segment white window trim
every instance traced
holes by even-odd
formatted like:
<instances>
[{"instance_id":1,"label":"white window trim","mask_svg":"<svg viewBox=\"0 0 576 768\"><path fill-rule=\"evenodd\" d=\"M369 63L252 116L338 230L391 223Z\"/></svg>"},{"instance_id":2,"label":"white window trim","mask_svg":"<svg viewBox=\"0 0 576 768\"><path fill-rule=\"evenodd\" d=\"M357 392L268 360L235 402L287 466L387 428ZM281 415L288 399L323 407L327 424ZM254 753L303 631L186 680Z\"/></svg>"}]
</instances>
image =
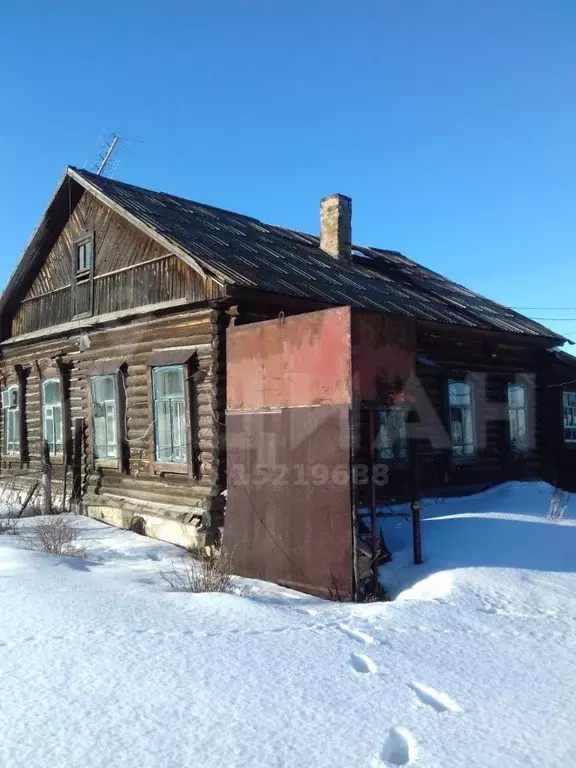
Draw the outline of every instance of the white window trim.
<instances>
[{"instance_id":1,"label":"white window trim","mask_svg":"<svg viewBox=\"0 0 576 768\"><path fill-rule=\"evenodd\" d=\"M54 376L42 380L41 390L42 404L41 412L42 428L42 445L46 444L46 420L45 415L48 408L60 407L60 450L52 450L52 447L49 443L50 456L61 457L64 452L64 411L62 401L62 393L63 383L61 377ZM46 405L45 398L45 389L47 384L57 382L60 389L60 402L57 404Z\"/></svg>"},{"instance_id":2,"label":"white window trim","mask_svg":"<svg viewBox=\"0 0 576 768\"><path fill-rule=\"evenodd\" d=\"M388 406L390 407L378 409L376 414L377 422L376 426L377 430L377 446L378 460L382 462L391 461L408 461L408 427L407 423L408 409L404 406ZM382 427L381 414L386 414L388 437L390 439L390 421L388 415L391 412L402 413L404 416L404 425L405 431L404 436L404 440L400 442L401 450L399 454L395 455L394 450L397 440L393 441L391 445L383 446L381 443L381 431ZM384 451L390 451L393 456L383 456ZM392 436L397 438L397 435Z\"/></svg>"},{"instance_id":3,"label":"white window trim","mask_svg":"<svg viewBox=\"0 0 576 768\"><path fill-rule=\"evenodd\" d=\"M508 382L507 387L507 395L508 407L509 437L512 449L516 453L525 453L529 451L528 434L529 425L528 420L529 415L528 411L527 390L526 386L522 383L518 382ZM512 411L524 411L524 417L526 433L524 445L519 446L514 442L514 438L512 434L512 419L510 418ZM510 402L510 393L512 389L523 390L523 406L512 406Z\"/></svg>"},{"instance_id":4,"label":"white window trim","mask_svg":"<svg viewBox=\"0 0 576 768\"><path fill-rule=\"evenodd\" d=\"M452 446L452 457L457 460L466 459L474 459L477 455L478 448L477 444L476 425L475 421L476 417L475 406L475 389L473 385L469 380L459 379L448 379L448 401L450 432L450 438ZM471 414L472 446L473 450L469 453L464 452L460 454L454 452L454 445L452 442L452 425L451 408L468 408ZM450 384L464 384L469 388L470 402L470 406L463 406L456 404L453 405L450 398ZM463 452L465 444L463 442Z\"/></svg>"},{"instance_id":5,"label":"white window trim","mask_svg":"<svg viewBox=\"0 0 576 768\"><path fill-rule=\"evenodd\" d=\"M154 426L154 462L160 465L164 464L176 467L187 467L189 459L190 443L190 438L188 434L187 404L186 401L187 396L186 377L186 366L182 364L174 364L170 365L151 366L152 394L152 403ZM184 435L187 437L184 445L184 456L182 460L163 458L159 457L158 430L158 417L157 402L174 401L182 399L184 419ZM183 381L183 397L165 397L157 398L156 393L156 372L166 370L177 370L182 373ZM174 452L174 445L172 445L172 451Z\"/></svg>"},{"instance_id":6,"label":"white window trim","mask_svg":"<svg viewBox=\"0 0 576 768\"><path fill-rule=\"evenodd\" d=\"M13 384L6 387L6 392L17 391L17 404L15 408L10 408L5 410L5 413L17 414L15 415L18 420L18 442L16 450L10 450L8 447L8 441L7 420L5 415L4 418L4 447L6 456L17 457L21 455L22 436L20 433L20 410L21 406L20 397L20 386L17 384Z\"/></svg>"},{"instance_id":7,"label":"white window trim","mask_svg":"<svg viewBox=\"0 0 576 768\"><path fill-rule=\"evenodd\" d=\"M118 397L118 373L113 374L97 374L90 377L90 391L92 411L91 417L92 439L92 448L93 458L95 462L116 462L120 460L119 451L119 433L120 427L118 415L119 414ZM97 379L111 379L113 384L114 392L114 396L113 400L100 401L105 408L111 404L114 410L114 456L97 456L95 419L96 417L95 409L96 403L93 384ZM105 415L106 443L106 451L109 447L108 436L108 425L107 418Z\"/></svg>"},{"instance_id":8,"label":"white window trim","mask_svg":"<svg viewBox=\"0 0 576 768\"><path fill-rule=\"evenodd\" d=\"M564 418L564 410L568 407L576 411L576 405L572 406L567 406L565 402L565 395L573 395L576 400L576 390L562 390L562 425L564 442L572 444L576 442L576 438L566 438L565 434L567 427ZM576 424L573 428L576 429Z\"/></svg>"}]
</instances>

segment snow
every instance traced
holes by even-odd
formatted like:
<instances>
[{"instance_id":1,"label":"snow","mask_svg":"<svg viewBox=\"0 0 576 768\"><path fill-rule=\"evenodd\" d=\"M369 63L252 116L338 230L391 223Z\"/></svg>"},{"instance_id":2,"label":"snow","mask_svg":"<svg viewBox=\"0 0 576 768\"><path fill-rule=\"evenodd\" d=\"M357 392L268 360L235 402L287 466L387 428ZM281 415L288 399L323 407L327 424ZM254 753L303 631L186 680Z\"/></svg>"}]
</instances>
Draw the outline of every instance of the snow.
<instances>
[{"instance_id":1,"label":"snow","mask_svg":"<svg viewBox=\"0 0 576 768\"><path fill-rule=\"evenodd\" d=\"M292 768L391 768L402 765L431 768L566 768L576 765L576 547L575 498L560 524L546 520L551 490L544 484L509 484L476 496L423 505L423 566L410 565L410 523L401 517L386 519L383 526L394 560L382 568L381 577L395 601L360 605L331 603L261 582L237 580L243 594L194 595L168 592L160 574L181 556L178 548L84 518L77 520L88 555L85 561L56 557L25 549L22 536L0 536L0 767L110 768Z\"/></svg>"}]
</instances>

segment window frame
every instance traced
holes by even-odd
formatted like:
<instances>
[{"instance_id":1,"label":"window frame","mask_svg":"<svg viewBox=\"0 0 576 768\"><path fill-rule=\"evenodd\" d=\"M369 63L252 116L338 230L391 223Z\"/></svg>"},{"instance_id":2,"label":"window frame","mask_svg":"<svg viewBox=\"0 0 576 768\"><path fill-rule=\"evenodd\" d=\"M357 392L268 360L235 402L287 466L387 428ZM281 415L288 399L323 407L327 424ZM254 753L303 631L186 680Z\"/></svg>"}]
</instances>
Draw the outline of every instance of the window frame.
<instances>
[{"instance_id":1,"label":"window frame","mask_svg":"<svg viewBox=\"0 0 576 768\"><path fill-rule=\"evenodd\" d=\"M93 239L92 234L87 234L74 240L74 257L75 261L74 268L74 272L77 277L83 275L88 274L92 271L94 258ZM89 249L90 261L88 266L80 268L79 259L79 252L82 247L86 247L89 244Z\"/></svg>"},{"instance_id":2,"label":"window frame","mask_svg":"<svg viewBox=\"0 0 576 768\"><path fill-rule=\"evenodd\" d=\"M60 437L61 451L54 451L53 453L49 442L49 453L51 461L63 462L66 456L67 447L66 440L67 430L64 397L64 383L62 375L49 375L41 379L40 389L41 397L41 425L42 447L48 442L46 438L46 428L45 409L49 407L53 408L55 404L46 405L45 399L45 388L47 384L57 382L60 389L60 396L58 406L60 409Z\"/></svg>"},{"instance_id":3,"label":"window frame","mask_svg":"<svg viewBox=\"0 0 576 768\"><path fill-rule=\"evenodd\" d=\"M187 373L185 364L152 365L150 369L151 381L151 390L153 417L153 440L154 462L156 466L174 467L173 471L187 471L188 466L189 446L188 442L189 430L189 420L186 405L186 385ZM158 402L182 402L183 412L183 426L185 437L183 462L159 457L158 424ZM168 396L156 397L157 386L156 377L160 371L164 372L173 371L180 371L182 378L182 396ZM170 411L170 424L172 436L172 456L175 449L173 423L174 416L171 406Z\"/></svg>"},{"instance_id":4,"label":"window frame","mask_svg":"<svg viewBox=\"0 0 576 768\"><path fill-rule=\"evenodd\" d=\"M564 443L572 445L576 443L576 418L575 417L573 425L567 426L566 421L566 409L569 408L574 411L576 416L576 390L562 390L562 431ZM566 396L572 396L574 399L574 405L567 405L566 400ZM571 438L566 437L566 429L570 429L575 433L575 437Z\"/></svg>"},{"instance_id":5,"label":"window frame","mask_svg":"<svg viewBox=\"0 0 576 768\"><path fill-rule=\"evenodd\" d=\"M376 414L376 456L379 462L383 463L390 462L408 462L409 458L409 447L408 420L409 408L405 406L389 406L385 408L378 408ZM381 445L382 416L386 416L387 423L386 426L389 433L389 415L391 412L396 413L402 413L404 417L404 434L400 435L394 434L395 439L392 444L385 447ZM399 441L402 446L400 452L396 453L395 448ZM392 456L383 456L384 451L391 451ZM390 443L390 434L388 434L388 443Z\"/></svg>"},{"instance_id":6,"label":"window frame","mask_svg":"<svg viewBox=\"0 0 576 768\"><path fill-rule=\"evenodd\" d=\"M94 371L89 376L90 408L91 446L92 466L99 467L119 468L123 464L124 433L123 412L121 392L122 392L121 383L122 372L118 369L114 371ZM114 400L115 449L116 457L99 457L96 453L96 428L95 424L96 412L96 404L93 384L96 379L111 379L113 384Z\"/></svg>"},{"instance_id":7,"label":"window frame","mask_svg":"<svg viewBox=\"0 0 576 768\"><path fill-rule=\"evenodd\" d=\"M515 381L508 381L506 387L508 415L508 432L510 448L513 453L518 455L528 453L530 449L529 446L529 419L528 396L528 389L524 383ZM517 412L522 410L524 414L524 420L525 436L523 444L518 444L513 436L512 431L513 421L511 417L512 412ZM523 391L523 406L513 406L510 401L510 394L514 389Z\"/></svg>"},{"instance_id":8,"label":"window frame","mask_svg":"<svg viewBox=\"0 0 576 768\"><path fill-rule=\"evenodd\" d=\"M95 253L96 253L94 232L86 232L79 234L73 241L73 260L74 288L74 318L83 318L92 316L94 312L94 285ZM89 268L79 269L79 247L90 243L90 253L91 255ZM88 304L87 308L78 310L78 295L80 286L87 286L88 296Z\"/></svg>"},{"instance_id":9,"label":"window frame","mask_svg":"<svg viewBox=\"0 0 576 768\"><path fill-rule=\"evenodd\" d=\"M451 457L455 462L475 460L478 454L476 414L476 400L474 384L469 379L459 378L448 378L447 383L446 391L448 414L448 424L451 447ZM452 416L452 408L470 409L470 421L472 433L472 451L468 453L465 452L466 443L464 433L462 443L462 453L456 453L452 428L453 421ZM451 394L450 389L452 384L463 385L469 388L470 406L464 406L457 404L453 405L451 401Z\"/></svg>"},{"instance_id":10,"label":"window frame","mask_svg":"<svg viewBox=\"0 0 576 768\"><path fill-rule=\"evenodd\" d=\"M199 372L197 354L195 349L177 349L154 352L149 358L147 365L148 369L149 415L150 422L153 426L150 444L150 458L153 474L187 474L189 481L198 482L202 477L198 430L198 412L196 383ZM186 462L182 463L159 461L157 457L156 424L156 418L154 392L154 368L182 367L184 380L184 397L186 440Z\"/></svg>"},{"instance_id":11,"label":"window frame","mask_svg":"<svg viewBox=\"0 0 576 768\"><path fill-rule=\"evenodd\" d=\"M22 426L21 409L22 405L21 396L21 386L19 382L9 383L5 386L3 391L17 391L17 406L14 408L3 409L3 425L4 433L3 446L6 457L10 460L17 458L20 459L22 454ZM15 415L17 430L18 428L18 435L17 450L10 450L8 446L8 420L6 416L8 412Z\"/></svg>"}]
</instances>

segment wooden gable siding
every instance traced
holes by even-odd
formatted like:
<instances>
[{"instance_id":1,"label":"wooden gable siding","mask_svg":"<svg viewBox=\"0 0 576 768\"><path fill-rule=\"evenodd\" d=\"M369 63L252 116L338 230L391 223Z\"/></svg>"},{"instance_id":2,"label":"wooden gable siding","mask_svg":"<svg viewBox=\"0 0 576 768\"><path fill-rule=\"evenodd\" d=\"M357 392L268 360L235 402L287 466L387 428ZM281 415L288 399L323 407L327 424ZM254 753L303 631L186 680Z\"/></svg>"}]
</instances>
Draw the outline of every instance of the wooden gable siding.
<instances>
[{"instance_id":1,"label":"wooden gable siding","mask_svg":"<svg viewBox=\"0 0 576 768\"><path fill-rule=\"evenodd\" d=\"M74 245L76 239L88 231L94 234L94 266L93 285L83 287L93 291L93 315L99 315L187 297L192 301L201 301L221 295L219 286L209 279L205 280L175 255L169 252L86 191L77 205L29 289L13 319L11 335L16 336L73 321L75 300Z\"/></svg>"},{"instance_id":2,"label":"wooden gable siding","mask_svg":"<svg viewBox=\"0 0 576 768\"><path fill-rule=\"evenodd\" d=\"M82 419L84 424L83 487L85 502L106 505L106 496L111 494L118 500L140 505L150 502L183 507L196 514L221 508L224 500L219 495L225 486L225 470L223 428L225 416L225 338L226 313L219 310L200 309L168 315L147 317L131 323L90 332L91 349L80 353L78 346L78 335L47 341L5 346L0 368L4 383L15 381L16 365L23 366L25 383L24 398L26 433L25 461L6 456L4 422L0 421L1 475L5 477L14 475L37 476L41 467L42 435L41 412L41 382L43 373L53 367L57 358L61 359L66 379L66 405L69 429L64 441L71 444L74 419ZM150 408L151 396L147 364L151 354L161 349L194 348L201 377L196 386L196 422L193 427L198 437L200 476L196 481L183 474L158 473L154 463L154 431ZM126 460L116 468L96 466L93 458L90 383L94 363L119 358L124 360ZM54 471L56 482L64 479L64 462L55 460Z\"/></svg>"}]
</instances>

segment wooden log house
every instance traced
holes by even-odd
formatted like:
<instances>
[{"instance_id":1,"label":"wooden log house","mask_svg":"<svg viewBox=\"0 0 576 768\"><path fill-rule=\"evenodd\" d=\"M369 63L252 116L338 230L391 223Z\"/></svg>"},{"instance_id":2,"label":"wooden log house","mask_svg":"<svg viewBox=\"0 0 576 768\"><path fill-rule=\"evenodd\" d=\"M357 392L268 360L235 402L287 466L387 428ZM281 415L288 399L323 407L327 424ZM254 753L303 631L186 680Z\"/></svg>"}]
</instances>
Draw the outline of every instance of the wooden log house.
<instances>
[{"instance_id":1,"label":"wooden log house","mask_svg":"<svg viewBox=\"0 0 576 768\"><path fill-rule=\"evenodd\" d=\"M229 327L341 306L360 312L357 346L364 348L355 408L351 463L373 461L374 444L393 468L390 485L377 491L383 499L410 497L417 482L419 495L454 489L471 490L512 477L540 476L543 429L562 429L562 423L545 426L540 386L552 349L565 340L541 325L474 293L393 251L351 245L351 201L339 194L322 200L320 237L264 224L254 219L68 167L0 299L0 367L3 402L0 432L1 474L26 484L39 473L44 443L48 443L56 484L65 485L91 516L179 543L219 544L224 519L226 480L226 334ZM397 398L410 386L412 407Z\"/></svg>"}]
</instances>

